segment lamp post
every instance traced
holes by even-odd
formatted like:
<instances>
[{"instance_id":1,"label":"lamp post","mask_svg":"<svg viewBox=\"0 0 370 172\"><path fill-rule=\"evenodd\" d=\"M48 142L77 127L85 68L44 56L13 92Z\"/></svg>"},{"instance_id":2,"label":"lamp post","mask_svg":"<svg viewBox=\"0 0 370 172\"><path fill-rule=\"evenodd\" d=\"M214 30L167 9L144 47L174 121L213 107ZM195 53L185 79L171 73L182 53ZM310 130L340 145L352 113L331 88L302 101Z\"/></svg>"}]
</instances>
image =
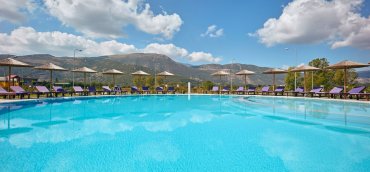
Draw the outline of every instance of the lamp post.
<instances>
[{"instance_id":1,"label":"lamp post","mask_svg":"<svg viewBox=\"0 0 370 172\"><path fill-rule=\"evenodd\" d=\"M75 58L76 52L76 51L80 52L83 50L79 49L74 49L74 54L73 58L74 56L73 60L74 64L73 62L73 71L75 68L75 62L76 56ZM75 84L74 79L74 72L72 72L72 81L73 79L72 84L74 87L74 82Z\"/></svg>"},{"instance_id":2,"label":"lamp post","mask_svg":"<svg viewBox=\"0 0 370 172\"><path fill-rule=\"evenodd\" d=\"M297 76L295 71L294 73L294 88L296 91L297 87ZM297 50L295 47L294 51L295 49L295 62L297 65ZM289 51L289 48L285 48L286 51Z\"/></svg>"}]
</instances>

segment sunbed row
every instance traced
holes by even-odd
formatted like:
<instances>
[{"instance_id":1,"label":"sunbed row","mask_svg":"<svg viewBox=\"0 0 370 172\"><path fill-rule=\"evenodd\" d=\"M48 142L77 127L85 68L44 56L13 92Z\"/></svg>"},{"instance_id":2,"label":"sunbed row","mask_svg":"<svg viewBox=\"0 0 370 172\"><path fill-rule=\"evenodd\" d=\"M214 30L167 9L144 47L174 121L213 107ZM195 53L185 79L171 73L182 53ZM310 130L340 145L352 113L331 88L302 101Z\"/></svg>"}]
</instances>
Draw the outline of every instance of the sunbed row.
<instances>
[{"instance_id":1,"label":"sunbed row","mask_svg":"<svg viewBox=\"0 0 370 172\"><path fill-rule=\"evenodd\" d=\"M70 96L77 95L93 95L102 94L102 95L106 94L110 95L111 94L122 94L127 93L127 90L123 90L119 87L110 88L109 86L102 86L102 90L98 90L93 86L89 86L86 91L80 86L73 86L71 91L67 90L60 86L53 86L51 90L44 86L35 86L33 91L25 91L22 87L18 86L10 86L11 91L6 91L4 88L0 87L0 96L5 97L11 97L15 98L16 96L21 99L26 97L30 98L31 94L35 94L38 98L43 95L47 97L54 97L70 95ZM140 90L137 86L132 86L130 90L131 94L146 94L151 93L150 87L143 86ZM156 94L163 93L161 94L168 93L175 93L175 87L169 87L166 90L162 87L156 87L155 92Z\"/></svg>"},{"instance_id":2,"label":"sunbed row","mask_svg":"<svg viewBox=\"0 0 370 172\"><path fill-rule=\"evenodd\" d=\"M343 87L335 87L328 92L323 91L323 87L315 87L311 90L307 92L305 92L303 87L299 87L293 91L285 91L285 87L283 86L277 86L275 90L270 90L270 86L263 86L258 92L256 87L252 86L250 86L247 90L243 87L238 87L236 90L230 91L230 87L227 87L227 86L220 90L219 86L214 86L211 91L211 93L219 93L228 94L232 93L237 94L245 94L249 95L250 94L273 95L299 96L308 96L312 97L316 96L318 97L322 97L337 98L335 97L344 98L349 98L356 97L356 99L361 99L359 98L363 97L369 101L370 93L363 93L366 87L365 86L361 86L355 87L346 93L343 92Z\"/></svg>"}]
</instances>

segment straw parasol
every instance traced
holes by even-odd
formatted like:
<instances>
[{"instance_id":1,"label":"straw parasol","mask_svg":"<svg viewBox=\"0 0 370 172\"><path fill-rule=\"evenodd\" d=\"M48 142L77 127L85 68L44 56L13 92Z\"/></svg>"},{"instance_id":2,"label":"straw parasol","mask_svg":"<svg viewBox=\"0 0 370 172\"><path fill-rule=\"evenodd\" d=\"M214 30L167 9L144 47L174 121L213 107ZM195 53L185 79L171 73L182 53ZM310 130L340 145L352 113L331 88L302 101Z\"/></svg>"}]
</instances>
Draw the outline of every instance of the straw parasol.
<instances>
[{"instance_id":1,"label":"straw parasol","mask_svg":"<svg viewBox=\"0 0 370 172\"><path fill-rule=\"evenodd\" d=\"M344 93L346 93L347 74L347 69L354 68L358 68L370 66L369 64L365 64L351 61L345 60L346 61L342 61L333 65L328 66L327 69L344 69Z\"/></svg>"},{"instance_id":2,"label":"straw parasol","mask_svg":"<svg viewBox=\"0 0 370 172\"><path fill-rule=\"evenodd\" d=\"M273 74L273 90L275 90L275 79L276 81L275 76L277 74L283 74L288 72L285 70L274 68L272 69L270 69L263 72L263 74Z\"/></svg>"},{"instance_id":3,"label":"straw parasol","mask_svg":"<svg viewBox=\"0 0 370 172\"><path fill-rule=\"evenodd\" d=\"M151 75L143 71L139 70L140 71L137 71L133 73L131 73L131 75L136 76L140 77L139 78L139 83L141 81L141 77L143 76L147 76Z\"/></svg>"},{"instance_id":4,"label":"straw parasol","mask_svg":"<svg viewBox=\"0 0 370 172\"><path fill-rule=\"evenodd\" d=\"M219 76L220 82L220 86L221 88L221 77L224 76L230 75L231 74L223 70L219 70L221 71L218 71L214 73L210 74L213 76ZM221 89L220 87L219 90L220 94L221 93Z\"/></svg>"},{"instance_id":5,"label":"straw parasol","mask_svg":"<svg viewBox=\"0 0 370 172\"><path fill-rule=\"evenodd\" d=\"M312 82L311 84L312 88L310 89L313 89L313 71L317 71L321 69L319 68L317 68L312 66L302 65L304 66L300 66L295 68L290 71L295 72L302 72L303 70L304 74L304 90L307 92L308 91L306 86L306 82L305 78L306 74L307 71L311 71L312 73L311 82Z\"/></svg>"},{"instance_id":6,"label":"straw parasol","mask_svg":"<svg viewBox=\"0 0 370 172\"><path fill-rule=\"evenodd\" d=\"M11 83L10 79L11 73L11 68L14 67L32 67L31 65L21 62L12 58L8 58L0 60L0 66L8 66L8 79L9 77L8 84L8 91L10 91L10 87Z\"/></svg>"},{"instance_id":7,"label":"straw parasol","mask_svg":"<svg viewBox=\"0 0 370 172\"><path fill-rule=\"evenodd\" d=\"M89 73L96 73L98 72L94 70L86 67L81 67L83 68L76 69L71 71L74 72L83 73L84 75L84 89L86 89L86 74Z\"/></svg>"},{"instance_id":8,"label":"straw parasol","mask_svg":"<svg viewBox=\"0 0 370 172\"><path fill-rule=\"evenodd\" d=\"M255 72L247 70L242 70L236 73L236 75L239 75L244 76L245 85L245 89L246 89L247 83L247 75L251 75L256 73Z\"/></svg>"},{"instance_id":9,"label":"straw parasol","mask_svg":"<svg viewBox=\"0 0 370 172\"><path fill-rule=\"evenodd\" d=\"M157 76L164 76L164 78L165 80L167 76L174 76L174 74L166 71L165 71L158 73Z\"/></svg>"},{"instance_id":10,"label":"straw parasol","mask_svg":"<svg viewBox=\"0 0 370 172\"><path fill-rule=\"evenodd\" d=\"M50 72L50 91L52 88L53 82L52 77L53 79L53 71L67 71L67 69L65 69L62 67L56 65L52 63L48 63L48 64L43 65L35 67L34 67L35 69L44 70L49 70Z\"/></svg>"},{"instance_id":11,"label":"straw parasol","mask_svg":"<svg viewBox=\"0 0 370 172\"><path fill-rule=\"evenodd\" d=\"M112 75L113 79L113 86L115 86L115 76L118 75L123 75L123 72L120 71L115 69L110 69L112 70L109 70L102 73L105 74Z\"/></svg>"}]
</instances>

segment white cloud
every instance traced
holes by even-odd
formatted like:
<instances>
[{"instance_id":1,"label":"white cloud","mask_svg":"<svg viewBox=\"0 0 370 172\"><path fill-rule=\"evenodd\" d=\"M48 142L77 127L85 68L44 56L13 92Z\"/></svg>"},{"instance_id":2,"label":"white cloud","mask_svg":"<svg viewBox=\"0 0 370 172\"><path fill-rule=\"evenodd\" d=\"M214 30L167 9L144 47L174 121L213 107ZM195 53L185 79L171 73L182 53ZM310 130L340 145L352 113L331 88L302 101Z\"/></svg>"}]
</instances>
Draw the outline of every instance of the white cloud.
<instances>
[{"instance_id":1,"label":"white cloud","mask_svg":"<svg viewBox=\"0 0 370 172\"><path fill-rule=\"evenodd\" d=\"M185 57L188 55L188 51L186 49L178 47L173 44L164 44L152 43L148 45L143 49L143 52L148 53L155 53L162 54L166 55L170 57Z\"/></svg>"},{"instance_id":2,"label":"white cloud","mask_svg":"<svg viewBox=\"0 0 370 172\"><path fill-rule=\"evenodd\" d=\"M313 43L328 42L334 48L349 46L366 49L370 49L370 36L368 36L370 32L370 17L364 17L358 12L364 1L362 0L334 0L330 1L324 0L295 0L284 7L282 14L277 18L270 18L265 22L263 27L251 35L259 37L260 42L268 46L272 46L276 44L289 43L298 43L302 44Z\"/></svg>"},{"instance_id":3,"label":"white cloud","mask_svg":"<svg viewBox=\"0 0 370 172\"><path fill-rule=\"evenodd\" d=\"M79 48L84 50L83 54L88 56L111 55L109 54L125 53L136 52L137 50L133 45L129 45L120 43L113 40L112 41L96 42L95 41L71 34L59 32L58 31L52 32L38 32L30 27L20 27L14 30L10 34L0 33L0 52L14 54L14 53L25 54L45 53L52 54L58 56L68 56L72 53L75 48Z\"/></svg>"},{"instance_id":4,"label":"white cloud","mask_svg":"<svg viewBox=\"0 0 370 172\"><path fill-rule=\"evenodd\" d=\"M213 38L219 37L223 36L223 29L221 28L222 29L217 29L217 26L215 25L210 25L207 29L207 31L206 32L201 34L202 37L208 37L206 36Z\"/></svg>"},{"instance_id":5,"label":"white cloud","mask_svg":"<svg viewBox=\"0 0 370 172\"><path fill-rule=\"evenodd\" d=\"M32 0L3 0L1 1L0 10L0 21L3 20L18 24L26 20L26 12L32 12L35 6Z\"/></svg>"},{"instance_id":6,"label":"white cloud","mask_svg":"<svg viewBox=\"0 0 370 172\"><path fill-rule=\"evenodd\" d=\"M221 61L221 58L217 57L214 57L212 54L203 52L193 52L186 57L192 62L206 62L217 63Z\"/></svg>"},{"instance_id":7,"label":"white cloud","mask_svg":"<svg viewBox=\"0 0 370 172\"><path fill-rule=\"evenodd\" d=\"M204 62L217 63L221 61L221 58L215 57L211 54L210 53L198 52L193 52L189 54L187 50L183 48L175 46L174 44L163 44L154 43L147 45L143 50L143 52L148 53L153 53L164 54L172 58L180 58L185 59L191 62Z\"/></svg>"},{"instance_id":8,"label":"white cloud","mask_svg":"<svg viewBox=\"0 0 370 172\"><path fill-rule=\"evenodd\" d=\"M116 38L124 36L123 28L128 25L134 25L137 29L150 34L161 35L167 39L172 38L174 33L178 32L183 22L178 14L169 14L165 13L156 15L151 10L149 4L145 4L140 0L129 0L125 1L119 0L75 0L71 1L61 0L44 0L46 7L52 16L54 16L61 21L64 25L72 27L86 35L92 37Z\"/></svg>"},{"instance_id":9,"label":"white cloud","mask_svg":"<svg viewBox=\"0 0 370 172\"><path fill-rule=\"evenodd\" d=\"M155 53L167 55L173 59L180 58L193 62L218 62L222 59L213 56L209 53L199 52L192 52L190 55L187 50L172 44L162 44L154 43L148 44L144 49L139 49L132 45L121 43L114 40L99 42L79 36L74 35L57 31L51 32L38 32L34 29L30 27L19 27L11 32L10 34L0 33L0 53L18 54L16 55L25 54L50 54L58 56L72 56L74 48L84 49L79 55L88 56L97 56L119 54L123 54L139 52L150 53Z\"/></svg>"}]
</instances>

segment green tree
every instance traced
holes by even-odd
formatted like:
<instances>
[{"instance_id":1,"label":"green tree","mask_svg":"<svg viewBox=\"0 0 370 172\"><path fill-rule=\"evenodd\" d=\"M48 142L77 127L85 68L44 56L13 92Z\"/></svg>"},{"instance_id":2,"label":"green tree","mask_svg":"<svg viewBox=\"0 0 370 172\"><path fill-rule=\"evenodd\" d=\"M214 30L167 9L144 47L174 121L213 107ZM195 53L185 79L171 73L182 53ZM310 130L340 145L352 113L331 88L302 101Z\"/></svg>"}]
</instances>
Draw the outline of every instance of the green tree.
<instances>
[{"instance_id":1,"label":"green tree","mask_svg":"<svg viewBox=\"0 0 370 172\"><path fill-rule=\"evenodd\" d=\"M203 89L207 90L211 90L214 85L214 83L210 81L205 81L201 83L203 84L202 85Z\"/></svg>"},{"instance_id":2,"label":"green tree","mask_svg":"<svg viewBox=\"0 0 370 172\"><path fill-rule=\"evenodd\" d=\"M295 84L295 76L294 72L290 72L293 68L294 67L289 67L288 72L285 77L285 84L286 90L292 90L296 89L294 88ZM296 73L297 81L297 88L302 82L302 78L299 76L301 76L300 72L298 72Z\"/></svg>"},{"instance_id":3,"label":"green tree","mask_svg":"<svg viewBox=\"0 0 370 172\"><path fill-rule=\"evenodd\" d=\"M314 83L313 81L313 86L324 86L324 88L331 88L333 85L332 79L334 75L334 72L325 68L329 66L329 63L327 59L325 58L316 58L309 62L309 65L315 67L322 69L318 71L308 72L308 73L306 77L306 81L311 81L312 77L312 73L313 73ZM307 83L308 88L310 88L311 84L309 84Z\"/></svg>"},{"instance_id":4,"label":"green tree","mask_svg":"<svg viewBox=\"0 0 370 172\"><path fill-rule=\"evenodd\" d=\"M344 70L342 69L337 69L336 71L335 69L334 75L332 79L333 86L342 86L344 83ZM356 84L356 80L358 76L357 72L353 69L347 69L347 87L351 88L355 86Z\"/></svg>"}]
</instances>

